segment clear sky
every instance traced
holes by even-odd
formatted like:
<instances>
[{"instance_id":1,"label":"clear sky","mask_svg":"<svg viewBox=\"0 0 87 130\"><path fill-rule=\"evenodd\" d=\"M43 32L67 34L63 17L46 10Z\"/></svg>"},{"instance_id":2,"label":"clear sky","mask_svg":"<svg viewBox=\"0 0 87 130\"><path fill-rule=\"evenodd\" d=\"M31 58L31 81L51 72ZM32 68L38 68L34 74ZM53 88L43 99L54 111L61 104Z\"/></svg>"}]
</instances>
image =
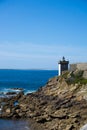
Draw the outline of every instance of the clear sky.
<instances>
[{"instance_id":1,"label":"clear sky","mask_svg":"<svg viewBox=\"0 0 87 130\"><path fill-rule=\"evenodd\" d=\"M73 62L87 62L87 0L0 0L0 68L15 69L57 69L58 63L57 63L61 58L63 56L70 60L71 64Z\"/></svg>"}]
</instances>

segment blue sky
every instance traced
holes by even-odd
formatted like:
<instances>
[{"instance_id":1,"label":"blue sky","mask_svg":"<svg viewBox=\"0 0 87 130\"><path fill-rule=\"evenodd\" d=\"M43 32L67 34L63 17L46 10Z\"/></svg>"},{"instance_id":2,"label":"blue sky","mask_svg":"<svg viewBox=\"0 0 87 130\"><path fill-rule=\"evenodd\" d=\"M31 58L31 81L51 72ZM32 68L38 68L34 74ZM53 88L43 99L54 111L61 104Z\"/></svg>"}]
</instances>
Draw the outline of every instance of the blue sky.
<instances>
[{"instance_id":1,"label":"blue sky","mask_svg":"<svg viewBox=\"0 0 87 130\"><path fill-rule=\"evenodd\" d=\"M61 58L63 56L70 60L70 63L81 62L87 62L87 8L87 0L0 0L0 68L15 69L57 69L58 65L57 63Z\"/></svg>"}]
</instances>

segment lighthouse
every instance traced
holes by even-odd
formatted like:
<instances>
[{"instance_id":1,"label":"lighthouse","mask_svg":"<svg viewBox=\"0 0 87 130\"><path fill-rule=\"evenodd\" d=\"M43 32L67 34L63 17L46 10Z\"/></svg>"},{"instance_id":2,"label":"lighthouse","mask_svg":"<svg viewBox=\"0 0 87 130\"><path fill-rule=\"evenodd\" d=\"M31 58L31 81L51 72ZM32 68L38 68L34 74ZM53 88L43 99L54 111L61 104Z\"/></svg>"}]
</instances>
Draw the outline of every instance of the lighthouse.
<instances>
[{"instance_id":1,"label":"lighthouse","mask_svg":"<svg viewBox=\"0 0 87 130\"><path fill-rule=\"evenodd\" d=\"M63 56L62 60L61 60L58 62L59 66L59 77L61 75L63 71L67 71L68 69L68 67L69 61L65 60L65 57Z\"/></svg>"}]
</instances>

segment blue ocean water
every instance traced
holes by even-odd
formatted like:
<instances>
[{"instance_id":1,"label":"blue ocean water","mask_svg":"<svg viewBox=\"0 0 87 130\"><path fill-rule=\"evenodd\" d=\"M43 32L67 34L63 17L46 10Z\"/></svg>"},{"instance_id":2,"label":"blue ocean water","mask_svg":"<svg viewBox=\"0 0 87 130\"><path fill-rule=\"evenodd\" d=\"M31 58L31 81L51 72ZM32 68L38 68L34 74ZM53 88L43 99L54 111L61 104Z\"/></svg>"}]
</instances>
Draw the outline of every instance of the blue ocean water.
<instances>
[{"instance_id":1,"label":"blue ocean water","mask_svg":"<svg viewBox=\"0 0 87 130\"><path fill-rule=\"evenodd\" d=\"M9 120L11 119L8 120L4 119L0 119L0 130L30 130L29 126L29 122L26 120Z\"/></svg>"},{"instance_id":2,"label":"blue ocean water","mask_svg":"<svg viewBox=\"0 0 87 130\"><path fill-rule=\"evenodd\" d=\"M22 88L26 91L24 92L30 92L35 91L40 87L45 85L49 78L51 78L57 75L58 75L58 74L57 70L0 70L0 92L6 92L10 90L10 88ZM20 121L14 120L6 120L0 119L0 130L30 130L29 126L27 121L23 121L19 120Z\"/></svg>"},{"instance_id":3,"label":"blue ocean water","mask_svg":"<svg viewBox=\"0 0 87 130\"><path fill-rule=\"evenodd\" d=\"M27 91L34 91L38 89L40 87L45 85L45 84L48 80L50 78L57 75L58 71L57 73L57 70L0 70L0 91L4 90L5 91L10 88L24 88L26 92Z\"/></svg>"}]
</instances>

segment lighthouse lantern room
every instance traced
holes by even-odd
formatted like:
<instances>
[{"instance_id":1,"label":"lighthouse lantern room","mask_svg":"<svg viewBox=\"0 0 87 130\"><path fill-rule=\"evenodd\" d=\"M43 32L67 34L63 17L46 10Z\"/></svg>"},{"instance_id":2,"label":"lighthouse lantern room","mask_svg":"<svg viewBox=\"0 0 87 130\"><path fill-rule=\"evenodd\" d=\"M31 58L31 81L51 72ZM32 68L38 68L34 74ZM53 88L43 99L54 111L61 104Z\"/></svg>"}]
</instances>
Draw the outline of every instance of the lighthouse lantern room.
<instances>
[{"instance_id":1,"label":"lighthouse lantern room","mask_svg":"<svg viewBox=\"0 0 87 130\"><path fill-rule=\"evenodd\" d=\"M58 61L59 67L59 77L61 75L63 71L67 71L68 69L68 67L69 61L66 61L64 55L61 61L60 59L59 63Z\"/></svg>"}]
</instances>

